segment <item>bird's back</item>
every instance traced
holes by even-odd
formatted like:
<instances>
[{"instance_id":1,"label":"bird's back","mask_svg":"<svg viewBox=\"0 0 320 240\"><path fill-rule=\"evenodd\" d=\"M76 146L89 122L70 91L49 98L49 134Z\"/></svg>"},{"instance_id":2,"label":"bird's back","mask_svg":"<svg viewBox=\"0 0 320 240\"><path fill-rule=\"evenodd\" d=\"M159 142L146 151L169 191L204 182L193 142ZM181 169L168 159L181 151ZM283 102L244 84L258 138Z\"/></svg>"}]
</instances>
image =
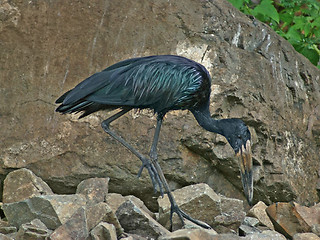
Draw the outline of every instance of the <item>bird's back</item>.
<instances>
[{"instance_id":1,"label":"bird's back","mask_svg":"<svg viewBox=\"0 0 320 240\"><path fill-rule=\"evenodd\" d=\"M152 109L159 114L165 114L167 111L181 109L192 109L207 103L209 100L211 82L209 73L202 65L186 58L172 55L160 55L130 59L119 62L91 76L60 97L56 102L61 104L56 110L65 113L84 111L83 117L95 111L108 108L114 108L126 106L134 108L148 108Z\"/></svg>"}]
</instances>

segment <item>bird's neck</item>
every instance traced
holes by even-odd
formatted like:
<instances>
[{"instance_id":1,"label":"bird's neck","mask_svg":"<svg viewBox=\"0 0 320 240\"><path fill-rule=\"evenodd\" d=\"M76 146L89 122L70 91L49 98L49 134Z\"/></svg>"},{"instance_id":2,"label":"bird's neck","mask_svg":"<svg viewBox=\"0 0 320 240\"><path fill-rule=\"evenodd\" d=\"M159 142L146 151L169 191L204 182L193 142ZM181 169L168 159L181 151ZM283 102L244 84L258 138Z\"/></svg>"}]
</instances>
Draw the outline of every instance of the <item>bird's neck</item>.
<instances>
[{"instance_id":1,"label":"bird's neck","mask_svg":"<svg viewBox=\"0 0 320 240\"><path fill-rule=\"evenodd\" d=\"M199 111L200 110L196 110L192 111L192 112L200 126L207 130L208 131L216 133L223 135L223 132L221 126L221 120L217 120L212 118L210 113L209 108L204 108L206 109Z\"/></svg>"}]
</instances>

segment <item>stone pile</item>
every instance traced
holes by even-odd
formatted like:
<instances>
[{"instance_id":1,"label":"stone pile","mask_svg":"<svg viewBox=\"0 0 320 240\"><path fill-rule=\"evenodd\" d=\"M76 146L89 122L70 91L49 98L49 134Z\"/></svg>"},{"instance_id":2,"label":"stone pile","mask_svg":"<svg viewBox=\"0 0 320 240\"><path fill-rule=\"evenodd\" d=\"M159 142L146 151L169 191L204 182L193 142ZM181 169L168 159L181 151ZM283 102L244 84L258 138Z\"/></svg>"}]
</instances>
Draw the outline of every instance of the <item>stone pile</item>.
<instances>
[{"instance_id":1,"label":"stone pile","mask_svg":"<svg viewBox=\"0 0 320 240\"><path fill-rule=\"evenodd\" d=\"M159 239L163 240L186 239L196 240L217 239L266 239L283 240L287 238L296 240L309 239L320 239L320 204L309 207L302 206L296 203L276 203L268 207L263 202L259 202L245 213L242 201L217 195L207 184L200 184L188 186L173 192L177 202L182 209L194 217L209 224L214 229L208 230L202 229L187 221L184 228L176 216L173 220L173 232L169 232L170 203L166 197L158 199L159 209L158 213L151 212L140 199L134 196L125 196L115 193L108 193L108 186L109 178L93 178L82 181L79 185L75 194L63 195L54 194L48 185L31 171L23 168L9 173L4 182L3 201L2 208L5 218L0 221L0 239L49 239L53 240L66 239L114 240L119 239Z\"/></svg>"}]
</instances>

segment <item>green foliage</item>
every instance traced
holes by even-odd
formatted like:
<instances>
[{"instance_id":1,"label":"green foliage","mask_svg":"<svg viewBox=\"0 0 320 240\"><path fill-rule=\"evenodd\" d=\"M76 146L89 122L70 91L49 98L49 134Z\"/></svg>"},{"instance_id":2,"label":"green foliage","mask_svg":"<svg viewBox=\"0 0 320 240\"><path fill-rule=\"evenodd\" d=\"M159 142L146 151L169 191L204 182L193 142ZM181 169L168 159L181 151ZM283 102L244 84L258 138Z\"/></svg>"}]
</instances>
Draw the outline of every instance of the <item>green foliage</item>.
<instances>
[{"instance_id":1,"label":"green foliage","mask_svg":"<svg viewBox=\"0 0 320 240\"><path fill-rule=\"evenodd\" d=\"M250 0L229 0L233 5L235 7L244 13L255 17L261 21L266 23L280 35L289 41L295 49L306 57L315 65L320 69L320 63L319 65L320 55L320 1L314 0L262 0L257 4Z\"/></svg>"}]
</instances>

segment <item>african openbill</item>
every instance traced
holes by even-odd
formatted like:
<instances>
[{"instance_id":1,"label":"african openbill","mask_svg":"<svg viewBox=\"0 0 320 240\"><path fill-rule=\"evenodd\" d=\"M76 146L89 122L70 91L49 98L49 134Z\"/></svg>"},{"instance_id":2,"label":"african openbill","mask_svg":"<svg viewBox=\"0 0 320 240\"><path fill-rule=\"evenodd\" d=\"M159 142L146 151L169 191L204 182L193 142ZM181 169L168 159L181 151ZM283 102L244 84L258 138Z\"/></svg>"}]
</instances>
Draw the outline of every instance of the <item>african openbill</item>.
<instances>
[{"instance_id":1,"label":"african openbill","mask_svg":"<svg viewBox=\"0 0 320 240\"><path fill-rule=\"evenodd\" d=\"M171 55L160 55L129 59L119 62L89 77L56 100L56 103L61 104L55 111L63 113L74 113L83 112L81 118L99 110L120 109L120 111L102 122L102 129L128 149L142 161L142 165L138 173L139 177L145 167L148 171L155 190L159 187L159 191L163 197L163 187L171 202L171 212L170 219L172 225L172 213L177 213L183 224L185 218L205 228L211 228L208 225L192 218L182 211L176 204L157 159L157 147L161 125L165 114L171 110L190 110L200 125L206 130L223 135L234 150L239 160L241 178L245 195L249 203L252 203L253 191L251 145L251 137L248 128L242 120L234 118L217 120L212 118L209 111L209 103L211 88L211 78L204 66L189 59L183 57ZM133 147L110 129L109 124L134 108L143 109L152 109L157 116L157 124L150 152L148 157L141 154Z\"/></svg>"}]
</instances>

